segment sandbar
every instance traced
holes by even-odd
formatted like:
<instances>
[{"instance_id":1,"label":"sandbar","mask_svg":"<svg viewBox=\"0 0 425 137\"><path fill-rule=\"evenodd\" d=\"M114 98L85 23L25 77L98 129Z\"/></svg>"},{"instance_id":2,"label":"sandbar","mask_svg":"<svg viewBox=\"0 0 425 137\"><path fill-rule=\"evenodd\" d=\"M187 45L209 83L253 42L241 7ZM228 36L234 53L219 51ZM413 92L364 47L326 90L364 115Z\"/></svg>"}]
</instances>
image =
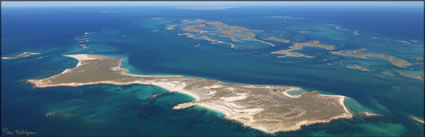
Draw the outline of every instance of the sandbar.
<instances>
[{"instance_id":1,"label":"sandbar","mask_svg":"<svg viewBox=\"0 0 425 137\"><path fill-rule=\"evenodd\" d=\"M377 114L369 112L362 112L362 115L366 117L380 117L385 116L381 114Z\"/></svg>"},{"instance_id":2,"label":"sandbar","mask_svg":"<svg viewBox=\"0 0 425 137\"><path fill-rule=\"evenodd\" d=\"M411 120L412 119L422 124L425 124L425 121L424 120L414 116L411 116Z\"/></svg>"},{"instance_id":3,"label":"sandbar","mask_svg":"<svg viewBox=\"0 0 425 137\"><path fill-rule=\"evenodd\" d=\"M1 57L1 59L15 59L27 57L34 55L40 54L38 53L28 52L24 52L16 56L5 57Z\"/></svg>"}]
</instances>

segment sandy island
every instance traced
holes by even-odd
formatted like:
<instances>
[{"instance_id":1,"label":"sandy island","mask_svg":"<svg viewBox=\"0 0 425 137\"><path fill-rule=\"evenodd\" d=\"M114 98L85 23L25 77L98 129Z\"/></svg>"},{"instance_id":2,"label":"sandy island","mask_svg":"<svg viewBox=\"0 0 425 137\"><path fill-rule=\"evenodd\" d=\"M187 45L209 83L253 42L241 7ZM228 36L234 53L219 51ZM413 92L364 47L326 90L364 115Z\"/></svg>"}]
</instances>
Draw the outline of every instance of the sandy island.
<instances>
[{"instance_id":1,"label":"sandy island","mask_svg":"<svg viewBox=\"0 0 425 137\"><path fill-rule=\"evenodd\" d=\"M42 88L60 86L79 86L97 84L111 84L118 85L139 84L152 85L160 87L170 91L182 93L194 97L194 101L176 105L174 109L182 109L197 105L203 107L220 112L224 114L224 118L238 122L245 126L253 128L269 133L298 130L304 125L308 125L318 123L327 123L335 119L346 118L351 118L352 114L344 104L345 97L336 95L322 95L315 91L309 92L305 92L296 96L287 94L287 92L301 89L298 87L280 86L249 85L224 83L220 81L193 77L187 77L176 75L140 75L128 74L126 69L120 68L121 60L116 58L112 58L98 55L82 54L77 54L73 55L64 55L77 59L78 63L74 68L68 69L59 74L42 79L31 79L27 81L31 83L37 88Z\"/></svg>"}]
</instances>

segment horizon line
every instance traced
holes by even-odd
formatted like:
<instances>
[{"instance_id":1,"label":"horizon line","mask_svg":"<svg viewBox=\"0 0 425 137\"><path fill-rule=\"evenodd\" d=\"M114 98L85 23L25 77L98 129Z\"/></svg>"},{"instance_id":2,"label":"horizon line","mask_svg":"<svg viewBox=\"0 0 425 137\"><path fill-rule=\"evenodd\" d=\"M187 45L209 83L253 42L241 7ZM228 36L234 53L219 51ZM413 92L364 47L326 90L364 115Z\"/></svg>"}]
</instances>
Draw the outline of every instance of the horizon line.
<instances>
[{"instance_id":1,"label":"horizon line","mask_svg":"<svg viewBox=\"0 0 425 137\"><path fill-rule=\"evenodd\" d=\"M424 1L381 1L383 2L375 1L324 1L320 2L312 1L1 1L1 8L14 7L91 7L114 6L350 6L373 7L386 7L384 6L393 7L422 7L423 9Z\"/></svg>"}]
</instances>

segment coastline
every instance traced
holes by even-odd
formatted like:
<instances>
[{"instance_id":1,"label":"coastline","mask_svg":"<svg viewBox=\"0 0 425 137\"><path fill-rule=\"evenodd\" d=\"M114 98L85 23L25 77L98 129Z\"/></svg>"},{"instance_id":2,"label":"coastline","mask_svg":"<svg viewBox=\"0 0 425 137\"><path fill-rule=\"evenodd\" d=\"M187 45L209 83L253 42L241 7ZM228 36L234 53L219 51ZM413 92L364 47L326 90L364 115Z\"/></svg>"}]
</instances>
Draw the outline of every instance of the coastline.
<instances>
[{"instance_id":1,"label":"coastline","mask_svg":"<svg viewBox=\"0 0 425 137\"><path fill-rule=\"evenodd\" d=\"M168 84L164 82L153 82L155 83L151 83L151 84L162 88L167 90L171 92L177 92L185 94L194 98L196 102L197 101L200 101L200 97L197 95L193 93L192 93L189 91L182 89L186 86L184 85L178 85L180 86L172 85Z\"/></svg>"},{"instance_id":2,"label":"coastline","mask_svg":"<svg viewBox=\"0 0 425 137\"><path fill-rule=\"evenodd\" d=\"M348 116L350 119L353 115L349 110L345 104L345 101L347 97L346 96L338 95L320 95L323 96L328 96L339 97L339 102L345 111L351 115Z\"/></svg>"}]
</instances>

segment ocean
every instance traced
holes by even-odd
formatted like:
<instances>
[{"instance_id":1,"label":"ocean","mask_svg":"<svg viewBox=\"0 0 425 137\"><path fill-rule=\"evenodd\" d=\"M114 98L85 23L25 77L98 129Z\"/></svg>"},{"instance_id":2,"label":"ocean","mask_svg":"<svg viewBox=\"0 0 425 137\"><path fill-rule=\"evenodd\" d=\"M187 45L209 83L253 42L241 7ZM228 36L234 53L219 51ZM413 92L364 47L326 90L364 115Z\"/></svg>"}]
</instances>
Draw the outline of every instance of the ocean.
<instances>
[{"instance_id":1,"label":"ocean","mask_svg":"<svg viewBox=\"0 0 425 137\"><path fill-rule=\"evenodd\" d=\"M41 54L24 58L1 61L1 110L2 128L27 130L37 132L36 136L53 136L57 135L82 136L205 136L286 136L424 136L424 125L412 120L410 115L424 119L424 81L401 76L396 73L391 77L381 73L395 70L412 71L423 76L424 65L420 64L424 60L415 60L417 56L424 58L423 8L369 8L347 7L334 8L306 7L275 7L271 8L251 7L216 10L186 10L165 6L159 7L94 7L2 8L1 50L2 56L15 56L25 51L36 52ZM123 59L123 67L133 74L160 75L172 74L199 77L232 83L299 86L308 91L317 90L324 94L344 95L350 98L345 103L356 116L352 119L335 120L327 124L318 124L303 126L301 130L289 132L281 132L271 135L222 118L222 114L200 107L196 107L180 110L172 110L172 107L180 103L192 101L192 97L180 93L170 92L155 86L139 85L116 86L103 84L77 87L34 88L25 79L39 79L60 73L65 69L74 67L77 61L62 54L92 53ZM383 59L372 58L364 59L332 55L324 49L306 47L298 52L316 57L311 59L307 58L278 58L269 52L288 48L291 44L276 43L276 47L246 44L246 50L234 50L223 44L212 44L204 40L196 40L176 35L183 30L168 31L164 29L167 24L177 24L183 19L201 19L211 21L219 21L232 26L240 26L254 30L263 30L262 34L273 35L299 42L318 40L322 43L334 45L336 50L355 50L366 47L366 52L387 54L412 63L408 68L400 68ZM364 66L374 71L368 72L344 68L345 64L358 64ZM82 36L88 31L87 49L82 49L76 39ZM382 117L363 117L359 114L364 111L385 115ZM303 30L313 31L307 34L296 33ZM54 112L54 116L46 117L46 112ZM156 21L151 18L162 18Z\"/></svg>"}]
</instances>

